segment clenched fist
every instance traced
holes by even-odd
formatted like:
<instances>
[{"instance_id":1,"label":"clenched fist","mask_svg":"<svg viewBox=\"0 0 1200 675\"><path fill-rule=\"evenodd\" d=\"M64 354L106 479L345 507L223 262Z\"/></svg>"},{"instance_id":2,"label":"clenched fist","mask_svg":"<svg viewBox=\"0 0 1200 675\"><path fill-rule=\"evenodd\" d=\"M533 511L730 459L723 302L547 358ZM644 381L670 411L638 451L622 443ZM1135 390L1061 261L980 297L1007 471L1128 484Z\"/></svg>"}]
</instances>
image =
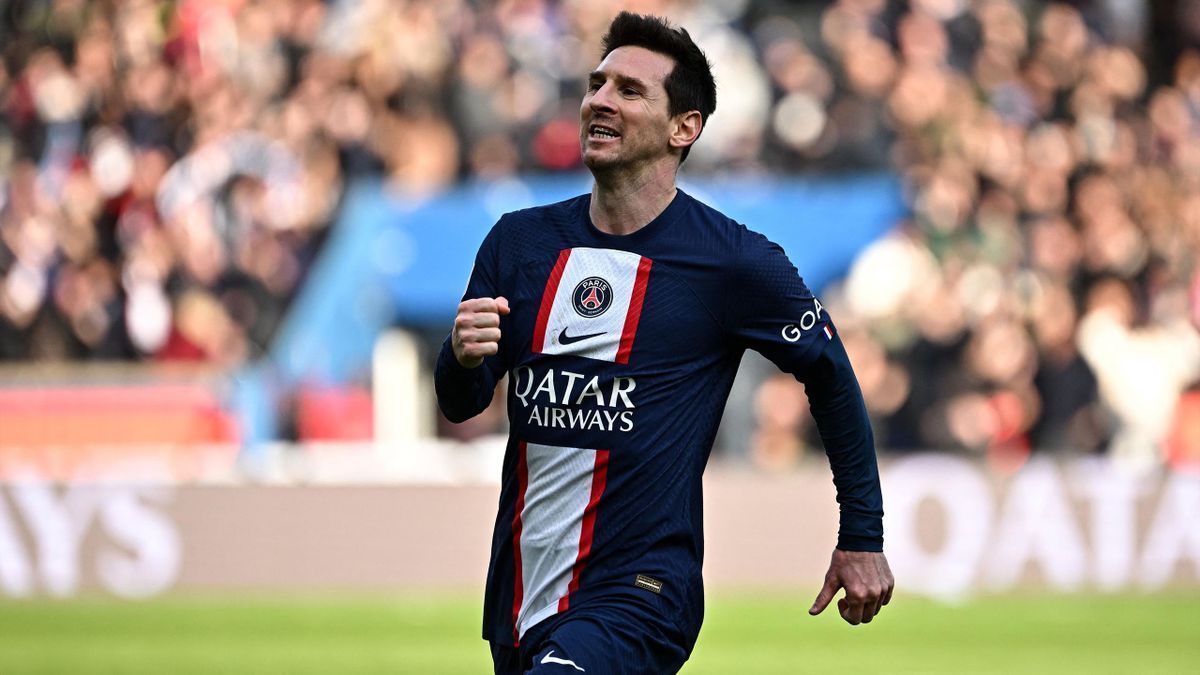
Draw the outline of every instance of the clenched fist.
<instances>
[{"instance_id":1,"label":"clenched fist","mask_svg":"<svg viewBox=\"0 0 1200 675\"><path fill-rule=\"evenodd\" d=\"M484 357L497 354L499 348L498 343L501 337L500 324L500 316L509 314L510 310L507 299L503 297L495 298L479 298L467 300L460 303L452 332L452 347L457 361L466 368L475 368L482 364Z\"/></svg>"}]
</instances>

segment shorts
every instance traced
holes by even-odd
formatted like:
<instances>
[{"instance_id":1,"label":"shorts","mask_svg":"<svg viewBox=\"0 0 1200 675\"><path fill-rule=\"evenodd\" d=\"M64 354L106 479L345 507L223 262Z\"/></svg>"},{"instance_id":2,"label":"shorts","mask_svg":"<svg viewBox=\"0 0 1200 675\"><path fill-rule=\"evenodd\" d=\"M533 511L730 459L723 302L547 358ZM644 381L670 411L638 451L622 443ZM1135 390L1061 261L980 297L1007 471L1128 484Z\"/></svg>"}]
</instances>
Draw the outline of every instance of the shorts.
<instances>
[{"instance_id":1,"label":"shorts","mask_svg":"<svg viewBox=\"0 0 1200 675\"><path fill-rule=\"evenodd\" d=\"M491 643L495 675L567 675L584 671L589 675L663 675L679 672L691 652L682 645L681 635L634 612L606 608L602 610L589 610L551 617L526 631L519 647Z\"/></svg>"}]
</instances>

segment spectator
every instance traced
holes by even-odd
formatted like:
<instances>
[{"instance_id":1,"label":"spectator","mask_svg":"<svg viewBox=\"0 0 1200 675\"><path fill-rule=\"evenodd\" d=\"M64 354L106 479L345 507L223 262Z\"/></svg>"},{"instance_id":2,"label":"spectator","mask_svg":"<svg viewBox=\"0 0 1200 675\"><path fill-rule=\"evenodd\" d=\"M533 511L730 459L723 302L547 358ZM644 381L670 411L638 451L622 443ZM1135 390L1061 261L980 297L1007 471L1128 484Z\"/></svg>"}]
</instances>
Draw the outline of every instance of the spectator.
<instances>
[{"instance_id":1,"label":"spectator","mask_svg":"<svg viewBox=\"0 0 1200 675\"><path fill-rule=\"evenodd\" d=\"M1019 459L1035 447L1095 451L1109 446L1157 461L1180 393L1196 385L1194 336L1182 329L1200 243L1200 49L1194 3L1166 3L1151 16L1139 2L1020 3L1013 0L834 0L821 4L637 2L637 10L666 14L692 29L715 63L724 103L688 165L688 172L890 169L904 179L912 215L862 256L832 301L885 446L899 449L948 447ZM558 2L181 0L175 3L48 0L15 5L0 16L0 359L187 359L229 366L257 356L269 342L337 212L346 181L381 175L398 194L430 193L467 177L502 180L518 173L577 169L576 109L600 33L622 2ZM805 424L763 403L757 457L781 466L798 452ZM758 400L804 403L773 379ZM1113 364L1136 364L1145 377L1121 393L1129 375ZM1142 43L1149 29L1170 38Z\"/></svg>"}]
</instances>

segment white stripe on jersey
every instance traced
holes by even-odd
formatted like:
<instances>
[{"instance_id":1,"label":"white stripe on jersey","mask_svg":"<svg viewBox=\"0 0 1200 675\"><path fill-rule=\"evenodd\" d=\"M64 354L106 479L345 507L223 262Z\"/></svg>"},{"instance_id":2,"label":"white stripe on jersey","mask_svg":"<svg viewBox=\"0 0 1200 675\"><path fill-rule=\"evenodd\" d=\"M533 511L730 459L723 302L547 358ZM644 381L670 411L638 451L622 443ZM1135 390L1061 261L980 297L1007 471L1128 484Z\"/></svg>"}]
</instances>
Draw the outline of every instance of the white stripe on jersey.
<instances>
[{"instance_id":1,"label":"white stripe on jersey","mask_svg":"<svg viewBox=\"0 0 1200 675\"><path fill-rule=\"evenodd\" d=\"M586 539L586 548L590 547L594 517L586 523L585 513L597 481L605 480L596 474L597 454L607 452L588 449L571 448L525 443L527 482L521 516L520 544L522 600L517 617L518 638L530 627L559 611L568 592L581 555L581 546Z\"/></svg>"},{"instance_id":2,"label":"white stripe on jersey","mask_svg":"<svg viewBox=\"0 0 1200 675\"><path fill-rule=\"evenodd\" d=\"M545 328L545 337L541 352L545 354L571 354L611 362L616 362L643 256L619 250L578 247L572 249L558 286ZM590 318L580 315L574 308L574 294L578 284L591 277L598 277L610 284L611 304L602 314ZM583 336L593 336L563 345L559 338L565 330L569 340ZM634 309L640 313L640 306Z\"/></svg>"}]
</instances>

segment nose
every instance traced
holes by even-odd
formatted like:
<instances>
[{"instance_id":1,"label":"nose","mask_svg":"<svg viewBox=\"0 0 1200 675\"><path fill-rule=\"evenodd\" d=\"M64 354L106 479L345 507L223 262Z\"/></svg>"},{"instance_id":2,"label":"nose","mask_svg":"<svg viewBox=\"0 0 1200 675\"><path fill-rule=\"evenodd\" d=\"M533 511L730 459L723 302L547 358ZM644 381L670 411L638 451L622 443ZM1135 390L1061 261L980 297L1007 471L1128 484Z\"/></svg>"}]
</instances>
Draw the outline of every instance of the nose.
<instances>
[{"instance_id":1,"label":"nose","mask_svg":"<svg viewBox=\"0 0 1200 675\"><path fill-rule=\"evenodd\" d=\"M586 102L594 113L615 113L616 109L612 102L612 93L614 89L611 82L606 82L595 92L590 95L590 99Z\"/></svg>"}]
</instances>

